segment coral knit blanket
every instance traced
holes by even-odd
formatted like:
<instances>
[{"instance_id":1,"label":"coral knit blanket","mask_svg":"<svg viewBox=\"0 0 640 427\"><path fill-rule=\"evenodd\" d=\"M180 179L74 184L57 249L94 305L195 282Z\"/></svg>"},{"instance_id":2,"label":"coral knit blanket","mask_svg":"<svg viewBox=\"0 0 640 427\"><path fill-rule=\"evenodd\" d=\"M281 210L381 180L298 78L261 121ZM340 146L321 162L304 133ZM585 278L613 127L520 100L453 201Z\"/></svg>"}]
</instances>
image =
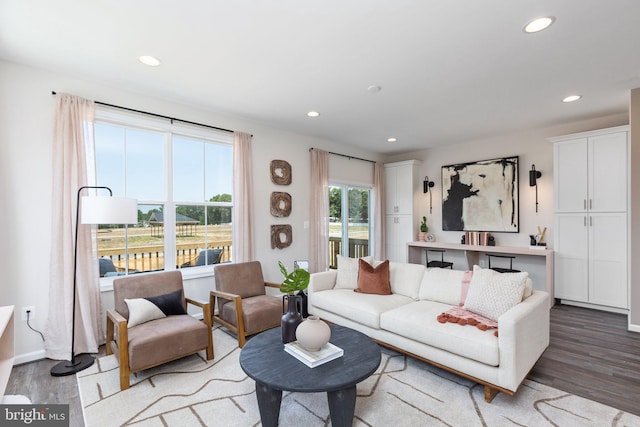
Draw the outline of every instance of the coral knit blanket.
<instances>
[{"instance_id":1,"label":"coral knit blanket","mask_svg":"<svg viewBox=\"0 0 640 427\"><path fill-rule=\"evenodd\" d=\"M474 326L483 331L491 329L498 329L498 323L492 320L475 313L465 310L460 307L454 307L439 315L436 319L441 323L456 323L459 325L464 326L469 325ZM498 337L498 332L497 330L493 333Z\"/></svg>"}]
</instances>

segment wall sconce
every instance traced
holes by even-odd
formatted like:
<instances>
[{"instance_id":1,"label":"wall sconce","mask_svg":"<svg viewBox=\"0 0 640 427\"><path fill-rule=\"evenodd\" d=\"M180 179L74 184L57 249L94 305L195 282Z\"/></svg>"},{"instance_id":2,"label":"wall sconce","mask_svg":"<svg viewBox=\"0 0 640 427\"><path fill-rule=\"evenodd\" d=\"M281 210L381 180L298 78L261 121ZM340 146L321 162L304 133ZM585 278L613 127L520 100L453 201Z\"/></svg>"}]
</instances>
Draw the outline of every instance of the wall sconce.
<instances>
[{"instance_id":1,"label":"wall sconce","mask_svg":"<svg viewBox=\"0 0 640 427\"><path fill-rule=\"evenodd\" d=\"M535 186L536 208L536 212L538 212L538 196L537 179L541 178L541 172L536 170L534 164L532 164L532 168L529 172L529 184L532 188L533 187Z\"/></svg>"},{"instance_id":2,"label":"wall sconce","mask_svg":"<svg viewBox=\"0 0 640 427\"><path fill-rule=\"evenodd\" d=\"M423 182L423 193L429 193L430 203L430 215L432 212L432 192L428 190L430 189L428 188L433 188L435 184L433 181L429 181L429 180L428 176L425 176L425 178Z\"/></svg>"}]
</instances>

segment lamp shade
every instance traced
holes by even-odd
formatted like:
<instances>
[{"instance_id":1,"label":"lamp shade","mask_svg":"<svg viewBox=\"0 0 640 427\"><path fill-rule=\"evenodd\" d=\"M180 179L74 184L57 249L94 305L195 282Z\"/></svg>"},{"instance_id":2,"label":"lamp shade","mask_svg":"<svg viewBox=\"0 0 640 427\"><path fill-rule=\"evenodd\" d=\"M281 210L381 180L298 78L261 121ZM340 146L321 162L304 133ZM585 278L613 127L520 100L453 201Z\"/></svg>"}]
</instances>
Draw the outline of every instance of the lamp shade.
<instances>
[{"instance_id":1,"label":"lamp shade","mask_svg":"<svg viewBox=\"0 0 640 427\"><path fill-rule=\"evenodd\" d=\"M136 224L138 221L138 213L137 200L130 198L106 196L83 196L81 204L81 224Z\"/></svg>"}]
</instances>

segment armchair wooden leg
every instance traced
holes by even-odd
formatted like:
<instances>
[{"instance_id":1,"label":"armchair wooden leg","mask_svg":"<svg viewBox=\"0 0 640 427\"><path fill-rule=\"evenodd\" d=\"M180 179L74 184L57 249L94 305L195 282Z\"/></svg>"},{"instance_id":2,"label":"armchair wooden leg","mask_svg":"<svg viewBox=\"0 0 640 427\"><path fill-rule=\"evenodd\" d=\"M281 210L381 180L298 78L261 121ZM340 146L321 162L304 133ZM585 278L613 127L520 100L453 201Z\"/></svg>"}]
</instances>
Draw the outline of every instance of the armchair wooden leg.
<instances>
[{"instance_id":1,"label":"armchair wooden leg","mask_svg":"<svg viewBox=\"0 0 640 427\"><path fill-rule=\"evenodd\" d=\"M207 360L212 360L214 357L214 345L212 332L212 326L213 324L211 310L211 305L205 305L203 308L203 318L206 325L209 331L209 338L208 345L206 351Z\"/></svg>"},{"instance_id":2,"label":"armchair wooden leg","mask_svg":"<svg viewBox=\"0 0 640 427\"><path fill-rule=\"evenodd\" d=\"M131 374L129 365L128 344L128 332L126 323L121 323L118 325L119 351L118 360L119 358L120 383L121 391L127 390L130 386L130 374Z\"/></svg>"},{"instance_id":3,"label":"armchair wooden leg","mask_svg":"<svg viewBox=\"0 0 640 427\"><path fill-rule=\"evenodd\" d=\"M107 316L107 322L106 320L107 325L106 338L106 355L110 355L114 353L111 347L111 343L114 339L115 341L114 334L114 324L112 320Z\"/></svg>"},{"instance_id":4,"label":"armchair wooden leg","mask_svg":"<svg viewBox=\"0 0 640 427\"><path fill-rule=\"evenodd\" d=\"M236 320L238 340L239 348L241 348L245 345L246 341L245 329L243 312L242 305L242 299L239 297L235 298L236 314Z\"/></svg>"}]
</instances>

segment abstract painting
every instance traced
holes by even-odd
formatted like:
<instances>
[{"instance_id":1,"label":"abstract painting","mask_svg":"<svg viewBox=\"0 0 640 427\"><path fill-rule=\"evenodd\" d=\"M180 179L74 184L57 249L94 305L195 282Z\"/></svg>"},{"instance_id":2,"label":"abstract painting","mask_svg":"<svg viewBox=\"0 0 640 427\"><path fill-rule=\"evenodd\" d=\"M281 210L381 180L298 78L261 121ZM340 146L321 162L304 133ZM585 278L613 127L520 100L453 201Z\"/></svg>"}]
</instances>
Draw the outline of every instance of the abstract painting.
<instances>
[{"instance_id":1,"label":"abstract painting","mask_svg":"<svg viewBox=\"0 0 640 427\"><path fill-rule=\"evenodd\" d=\"M519 232L519 225L518 156L443 166L442 171L442 185L443 205L442 209L443 231L478 231L501 232Z\"/></svg>"}]
</instances>

